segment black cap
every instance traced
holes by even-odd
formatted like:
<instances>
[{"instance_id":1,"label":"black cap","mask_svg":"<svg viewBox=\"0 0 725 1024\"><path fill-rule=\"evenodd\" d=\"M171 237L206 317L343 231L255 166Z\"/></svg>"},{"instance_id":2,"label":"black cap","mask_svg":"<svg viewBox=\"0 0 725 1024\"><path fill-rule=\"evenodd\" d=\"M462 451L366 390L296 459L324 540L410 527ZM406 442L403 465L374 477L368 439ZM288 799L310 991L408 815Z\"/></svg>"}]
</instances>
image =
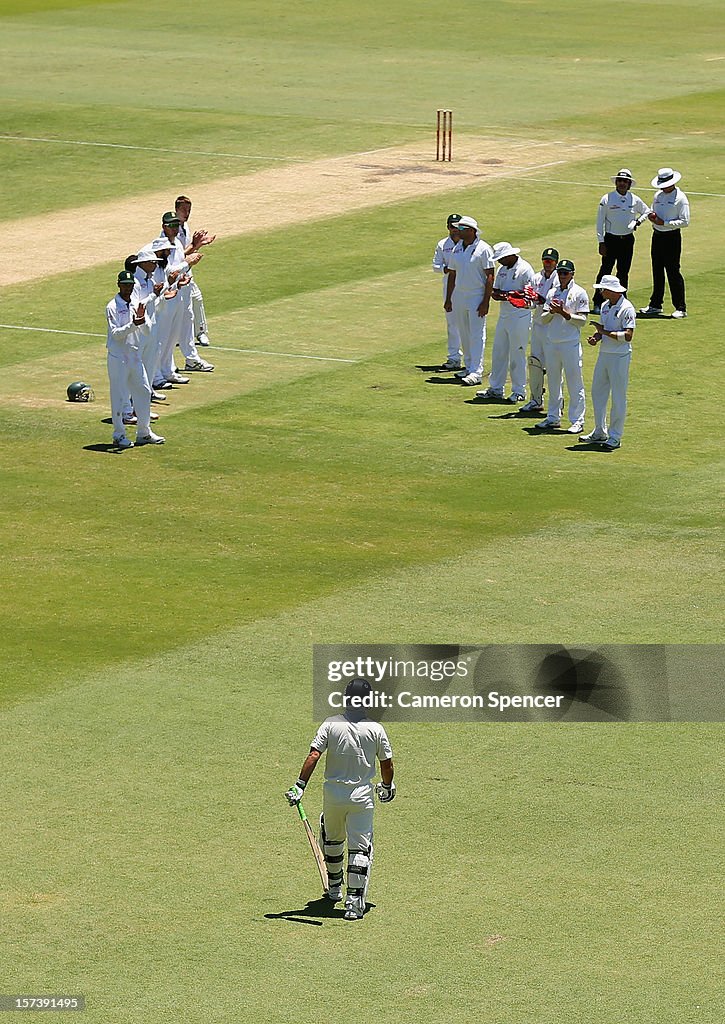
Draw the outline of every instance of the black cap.
<instances>
[{"instance_id":1,"label":"black cap","mask_svg":"<svg viewBox=\"0 0 725 1024\"><path fill-rule=\"evenodd\" d=\"M456 223L461 220L462 215L453 213L455 214L450 214L447 218L447 224L449 228Z\"/></svg>"},{"instance_id":2,"label":"black cap","mask_svg":"<svg viewBox=\"0 0 725 1024\"><path fill-rule=\"evenodd\" d=\"M126 270L119 272L117 280L118 285L127 284L135 285L135 278L133 274Z\"/></svg>"},{"instance_id":3,"label":"black cap","mask_svg":"<svg viewBox=\"0 0 725 1024\"><path fill-rule=\"evenodd\" d=\"M169 211L162 214L162 226L168 226L173 224L180 225L180 220L178 216L175 212Z\"/></svg>"},{"instance_id":4,"label":"black cap","mask_svg":"<svg viewBox=\"0 0 725 1024\"><path fill-rule=\"evenodd\" d=\"M575 264L571 260L563 259L558 262L556 269L558 271L567 271L573 274L575 271Z\"/></svg>"},{"instance_id":5,"label":"black cap","mask_svg":"<svg viewBox=\"0 0 725 1024\"><path fill-rule=\"evenodd\" d=\"M553 260L558 262L559 258L559 253L557 249L552 247L548 247L543 251L541 256L542 260Z\"/></svg>"}]
</instances>

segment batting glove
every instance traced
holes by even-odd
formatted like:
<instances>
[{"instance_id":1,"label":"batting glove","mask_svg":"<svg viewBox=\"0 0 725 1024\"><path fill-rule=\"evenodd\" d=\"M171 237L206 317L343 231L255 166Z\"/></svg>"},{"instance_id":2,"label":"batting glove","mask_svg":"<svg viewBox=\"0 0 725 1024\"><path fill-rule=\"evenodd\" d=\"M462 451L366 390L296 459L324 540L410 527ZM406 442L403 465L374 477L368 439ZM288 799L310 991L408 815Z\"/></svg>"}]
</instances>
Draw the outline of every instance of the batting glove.
<instances>
[{"instance_id":1,"label":"batting glove","mask_svg":"<svg viewBox=\"0 0 725 1024\"><path fill-rule=\"evenodd\" d=\"M299 778L295 784L284 794L290 805L291 806L295 806L300 803L307 783L300 779Z\"/></svg>"},{"instance_id":2,"label":"batting glove","mask_svg":"<svg viewBox=\"0 0 725 1024\"><path fill-rule=\"evenodd\" d=\"M389 786L382 782L379 782L376 787L376 792L378 799L381 803L391 802L395 798L396 792L396 787L393 781Z\"/></svg>"}]
</instances>

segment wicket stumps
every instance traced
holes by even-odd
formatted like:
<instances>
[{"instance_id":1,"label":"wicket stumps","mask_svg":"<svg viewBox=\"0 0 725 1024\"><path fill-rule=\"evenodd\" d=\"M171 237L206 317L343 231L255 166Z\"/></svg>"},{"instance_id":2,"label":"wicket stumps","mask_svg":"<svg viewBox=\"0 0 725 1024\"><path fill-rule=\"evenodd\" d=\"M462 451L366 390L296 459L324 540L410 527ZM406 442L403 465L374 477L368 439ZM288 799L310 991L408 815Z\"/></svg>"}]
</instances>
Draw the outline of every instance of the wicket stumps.
<instances>
[{"instance_id":1,"label":"wicket stumps","mask_svg":"<svg viewBox=\"0 0 725 1024\"><path fill-rule=\"evenodd\" d=\"M452 134L453 114L452 110L442 109L437 109L437 116L436 141L436 161L451 161L452 149Z\"/></svg>"}]
</instances>

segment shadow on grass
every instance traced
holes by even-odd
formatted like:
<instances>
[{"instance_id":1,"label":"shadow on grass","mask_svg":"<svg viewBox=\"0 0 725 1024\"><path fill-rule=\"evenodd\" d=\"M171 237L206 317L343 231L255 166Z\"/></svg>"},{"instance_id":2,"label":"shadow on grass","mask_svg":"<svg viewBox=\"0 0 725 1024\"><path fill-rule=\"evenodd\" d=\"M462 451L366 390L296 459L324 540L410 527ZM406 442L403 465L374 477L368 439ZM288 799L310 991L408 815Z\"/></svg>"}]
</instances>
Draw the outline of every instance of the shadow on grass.
<instances>
[{"instance_id":1,"label":"shadow on grass","mask_svg":"<svg viewBox=\"0 0 725 1024\"><path fill-rule=\"evenodd\" d=\"M85 446L84 445L82 450L93 452L104 453L108 454L121 455L134 449L121 449L117 448L111 443L99 443Z\"/></svg>"},{"instance_id":2,"label":"shadow on grass","mask_svg":"<svg viewBox=\"0 0 725 1024\"><path fill-rule=\"evenodd\" d=\"M569 446L564 450L580 452L595 452L603 454L610 454L620 449L611 449L605 446L600 442L586 442L571 446Z\"/></svg>"},{"instance_id":3,"label":"shadow on grass","mask_svg":"<svg viewBox=\"0 0 725 1024\"><path fill-rule=\"evenodd\" d=\"M316 926L321 926L325 919L331 919L342 920L344 909L342 904L333 904L330 900L323 896L308 902L304 908L276 913L264 914L266 920L282 920ZM366 905L365 914L374 909L375 905L368 902Z\"/></svg>"},{"instance_id":4,"label":"shadow on grass","mask_svg":"<svg viewBox=\"0 0 725 1024\"><path fill-rule=\"evenodd\" d=\"M447 372L454 372L452 371L448 371L443 364L434 364L432 365L416 365L416 369L426 373Z\"/></svg>"},{"instance_id":5,"label":"shadow on grass","mask_svg":"<svg viewBox=\"0 0 725 1024\"><path fill-rule=\"evenodd\" d=\"M426 379L426 383L448 385L454 385L460 387L467 387L471 385L463 385L461 379L454 376L452 377L429 377Z\"/></svg>"}]
</instances>

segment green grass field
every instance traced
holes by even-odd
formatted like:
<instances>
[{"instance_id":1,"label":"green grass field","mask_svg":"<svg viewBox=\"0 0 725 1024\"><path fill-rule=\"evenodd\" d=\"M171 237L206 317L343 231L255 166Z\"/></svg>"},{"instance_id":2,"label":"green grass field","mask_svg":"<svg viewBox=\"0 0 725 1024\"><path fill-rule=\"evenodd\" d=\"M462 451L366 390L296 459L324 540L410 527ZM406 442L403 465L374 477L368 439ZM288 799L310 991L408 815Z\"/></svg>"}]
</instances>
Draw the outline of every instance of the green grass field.
<instances>
[{"instance_id":1,"label":"green grass field","mask_svg":"<svg viewBox=\"0 0 725 1024\"><path fill-rule=\"evenodd\" d=\"M721 800L717 725L691 722L627 725L390 725L400 797L376 812L376 860L365 921L353 926L320 911L314 866L283 792L294 780L311 738L312 643L719 643L722 638L722 453L716 414L722 333L719 312L725 202L725 9L717 2L542 5L539 1L465 2L451 12L431 3L297 5L179 1L167 17L139 2L0 1L4 265L37 257L45 277L0 289L2 545L3 882L0 993L85 993L87 1022L121 1024L372 1019L550 1024L714 1024L719 1014L717 894L722 865L715 824ZM641 322L637 329L624 447L613 454L586 451L565 435L534 437L506 406L476 404L468 390L434 383L445 348L438 282L428 265L449 211L476 215L489 242L507 238L535 265L545 244L576 260L578 281L588 289L597 271L595 204L621 165L632 167L643 198L659 165L679 168L694 217L683 241L689 320ZM341 199L309 222L220 236L196 274L207 302L216 371L173 393L161 415L164 448L110 454L103 311L125 252L115 252L113 201L170 188L170 196L219 179L351 153L430 142L438 106L456 111L455 156L481 137L561 144L560 163L489 182L457 184L452 161L450 190L349 213ZM23 219L107 202L108 221L89 223L89 244L108 238L108 256L83 273L65 272L49 252L26 252ZM649 300L649 227L638 234L630 297L638 307ZM91 382L98 400L87 407L64 403L66 385L76 378ZM306 798L311 819L321 809L319 778ZM587 388L595 360L585 351Z\"/></svg>"}]
</instances>

